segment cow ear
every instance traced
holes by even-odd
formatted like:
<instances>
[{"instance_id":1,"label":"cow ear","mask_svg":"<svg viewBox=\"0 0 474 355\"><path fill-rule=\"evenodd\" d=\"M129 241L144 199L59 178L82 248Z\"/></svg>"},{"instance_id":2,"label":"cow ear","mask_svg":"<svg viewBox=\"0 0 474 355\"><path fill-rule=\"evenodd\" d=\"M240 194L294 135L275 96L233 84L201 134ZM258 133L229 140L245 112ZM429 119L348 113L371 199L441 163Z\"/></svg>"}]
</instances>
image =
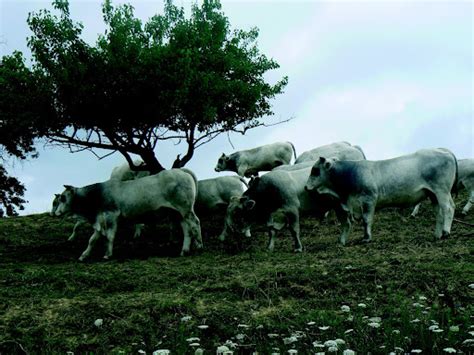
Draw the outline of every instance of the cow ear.
<instances>
[{"instance_id":1,"label":"cow ear","mask_svg":"<svg viewBox=\"0 0 474 355\"><path fill-rule=\"evenodd\" d=\"M329 170L332 166L333 165L331 161L329 160L327 160L324 164L325 169Z\"/></svg>"},{"instance_id":2,"label":"cow ear","mask_svg":"<svg viewBox=\"0 0 474 355\"><path fill-rule=\"evenodd\" d=\"M326 162L326 158L324 157L319 157L318 163L319 161L320 164L324 164Z\"/></svg>"},{"instance_id":3,"label":"cow ear","mask_svg":"<svg viewBox=\"0 0 474 355\"><path fill-rule=\"evenodd\" d=\"M64 186L66 190L72 190L73 188L73 186L69 185L62 185Z\"/></svg>"},{"instance_id":4,"label":"cow ear","mask_svg":"<svg viewBox=\"0 0 474 355\"><path fill-rule=\"evenodd\" d=\"M255 206L256 202L253 200L247 200L244 204L245 209L250 210L252 210Z\"/></svg>"},{"instance_id":5,"label":"cow ear","mask_svg":"<svg viewBox=\"0 0 474 355\"><path fill-rule=\"evenodd\" d=\"M59 197L61 195L57 193L58 194L54 194L55 197Z\"/></svg>"},{"instance_id":6,"label":"cow ear","mask_svg":"<svg viewBox=\"0 0 474 355\"><path fill-rule=\"evenodd\" d=\"M230 157L225 155L224 154L224 159L225 161L229 161Z\"/></svg>"},{"instance_id":7,"label":"cow ear","mask_svg":"<svg viewBox=\"0 0 474 355\"><path fill-rule=\"evenodd\" d=\"M260 181L260 177L256 176L252 176L250 179L249 184L248 182L249 186L257 185L256 184Z\"/></svg>"}]
</instances>

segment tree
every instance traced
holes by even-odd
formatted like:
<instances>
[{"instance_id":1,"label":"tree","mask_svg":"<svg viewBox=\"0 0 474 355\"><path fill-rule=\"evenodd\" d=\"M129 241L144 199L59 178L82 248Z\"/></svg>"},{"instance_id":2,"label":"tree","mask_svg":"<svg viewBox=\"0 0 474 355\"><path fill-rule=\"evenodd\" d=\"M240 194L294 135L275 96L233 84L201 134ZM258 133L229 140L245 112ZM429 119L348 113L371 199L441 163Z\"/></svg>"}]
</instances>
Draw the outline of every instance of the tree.
<instances>
[{"instance_id":1,"label":"tree","mask_svg":"<svg viewBox=\"0 0 474 355\"><path fill-rule=\"evenodd\" d=\"M102 9L104 22L107 28L94 45L90 45L81 38L83 26L71 20L68 0L55 0L52 5L58 14L43 10L29 15L28 24L33 33L28 42L33 56L31 69L27 67L22 56L16 53L2 60L10 62L10 70L24 79L26 89L13 88L12 92L0 92L0 104L4 105L10 98L10 104L0 108L0 116L5 130L15 126L21 118L34 135L46 138L48 142L69 147L70 151L104 149L123 154L133 169L157 172L163 169L154 151L159 141L174 139L187 143L186 152L174 161L173 167L182 167L192 158L195 150L222 133L232 131L244 134L248 130L264 124L262 117L272 114L269 100L282 93L287 81L286 76L272 86L263 79L267 71L280 67L275 61L260 53L256 44L258 30L232 30L218 0L204 0L202 5L193 5L190 17L186 18L183 9L166 0L163 14L154 16L144 24L136 18L130 5L112 6L110 0L105 0ZM15 103L28 101L28 92L40 95L36 98L40 105L27 105L26 111ZM146 164L141 166L134 166L131 154L139 155Z\"/></svg>"}]
</instances>

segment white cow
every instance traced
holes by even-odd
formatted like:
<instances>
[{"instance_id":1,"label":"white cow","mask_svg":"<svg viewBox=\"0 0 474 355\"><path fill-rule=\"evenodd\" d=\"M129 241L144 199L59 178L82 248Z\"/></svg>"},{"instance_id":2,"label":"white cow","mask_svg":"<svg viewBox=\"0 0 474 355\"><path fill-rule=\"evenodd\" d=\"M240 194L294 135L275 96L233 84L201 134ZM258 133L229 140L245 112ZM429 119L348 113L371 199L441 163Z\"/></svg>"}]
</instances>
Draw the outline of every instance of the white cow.
<instances>
[{"instance_id":1,"label":"white cow","mask_svg":"<svg viewBox=\"0 0 474 355\"><path fill-rule=\"evenodd\" d=\"M360 147L356 145L352 145L347 142L338 142L325 145L321 146L308 151L304 152L295 159L295 164L299 164L303 162L313 161L314 162L320 158L318 157L327 157L336 158L340 160L364 160L366 159L365 155Z\"/></svg>"},{"instance_id":2,"label":"white cow","mask_svg":"<svg viewBox=\"0 0 474 355\"><path fill-rule=\"evenodd\" d=\"M215 170L216 172L227 171L231 171L235 172L242 177L250 177L256 175L261 171L269 171L278 166L290 163L292 155L296 158L296 153L293 144L289 142L278 142L276 143L270 144L247 150L240 151L229 155L222 153L222 155L218 160Z\"/></svg>"},{"instance_id":3,"label":"white cow","mask_svg":"<svg viewBox=\"0 0 474 355\"><path fill-rule=\"evenodd\" d=\"M88 220L93 225L94 231L89 241L88 246L79 259L81 261L88 257L94 244L101 235L107 236L108 242L104 258L109 259L112 255L113 244L119 220L126 220L136 223L157 212L162 208L170 208L179 212L182 219L181 224L183 230L184 238L181 256L190 251L191 240L195 243L197 248L202 248L200 222L194 211L194 205L197 195L197 180L194 174L186 169L173 169L163 171L158 174L134 180L124 181L112 180L79 188L67 186L59 198L59 204L55 211L55 216L70 215L76 215Z\"/></svg>"},{"instance_id":4,"label":"white cow","mask_svg":"<svg viewBox=\"0 0 474 355\"><path fill-rule=\"evenodd\" d=\"M248 187L247 182L242 178L238 176L224 176L220 177L201 180L198 181L198 195L195 206L195 210L198 215L206 213L210 213L218 211L219 209L226 208L230 201L231 197L236 196L241 196L244 191L244 187Z\"/></svg>"},{"instance_id":5,"label":"white cow","mask_svg":"<svg viewBox=\"0 0 474 355\"><path fill-rule=\"evenodd\" d=\"M435 238L447 237L450 232L455 206L450 193L457 177L457 161L453 153L448 150L441 149L424 149L411 154L392 159L377 161L338 161L334 159L320 158L312 168L311 175L306 185L306 190L315 190L321 194L328 194L340 201L341 205L350 215L362 217L364 225L364 241L370 241L372 237L371 229L375 210L386 207L401 207L413 205L428 197L436 204L438 211L436 225ZM344 225L344 229L340 237L340 243L345 244L351 226L349 218Z\"/></svg>"},{"instance_id":6,"label":"white cow","mask_svg":"<svg viewBox=\"0 0 474 355\"><path fill-rule=\"evenodd\" d=\"M474 159L459 159L458 162L458 178L456 188L457 192L465 188L469 193L468 200L463 209L462 214L466 216L474 203ZM421 203L418 203L415 207L411 215L414 217L418 214Z\"/></svg>"}]
</instances>

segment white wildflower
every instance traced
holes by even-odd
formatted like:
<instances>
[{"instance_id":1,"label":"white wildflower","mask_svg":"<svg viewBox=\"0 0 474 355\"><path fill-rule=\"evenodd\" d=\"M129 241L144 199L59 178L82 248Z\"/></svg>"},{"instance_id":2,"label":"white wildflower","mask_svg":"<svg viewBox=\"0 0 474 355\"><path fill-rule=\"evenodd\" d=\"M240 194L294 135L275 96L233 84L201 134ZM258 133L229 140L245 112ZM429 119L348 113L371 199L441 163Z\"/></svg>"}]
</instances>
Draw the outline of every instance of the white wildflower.
<instances>
[{"instance_id":1,"label":"white wildflower","mask_svg":"<svg viewBox=\"0 0 474 355\"><path fill-rule=\"evenodd\" d=\"M445 332L443 331L445 330L438 328L434 329L433 328L432 332L437 333Z\"/></svg>"},{"instance_id":2,"label":"white wildflower","mask_svg":"<svg viewBox=\"0 0 474 355\"><path fill-rule=\"evenodd\" d=\"M325 352L316 352L315 355L325 355Z\"/></svg>"},{"instance_id":3,"label":"white wildflower","mask_svg":"<svg viewBox=\"0 0 474 355\"><path fill-rule=\"evenodd\" d=\"M194 355L203 355L204 353L204 349L200 348L198 348L197 350L196 348Z\"/></svg>"},{"instance_id":4,"label":"white wildflower","mask_svg":"<svg viewBox=\"0 0 474 355\"><path fill-rule=\"evenodd\" d=\"M231 350L227 347L228 346L223 345L219 346L216 350L216 354L222 354Z\"/></svg>"},{"instance_id":5,"label":"white wildflower","mask_svg":"<svg viewBox=\"0 0 474 355\"><path fill-rule=\"evenodd\" d=\"M329 329L331 327L329 326L321 326L317 328L319 328L319 329L324 331Z\"/></svg>"},{"instance_id":6,"label":"white wildflower","mask_svg":"<svg viewBox=\"0 0 474 355\"><path fill-rule=\"evenodd\" d=\"M325 347L324 344L323 344L319 341L315 341L311 344L313 344L313 347L319 348L323 348Z\"/></svg>"},{"instance_id":7,"label":"white wildflower","mask_svg":"<svg viewBox=\"0 0 474 355\"><path fill-rule=\"evenodd\" d=\"M371 299L373 298L369 297L364 298L368 301L373 300Z\"/></svg>"},{"instance_id":8,"label":"white wildflower","mask_svg":"<svg viewBox=\"0 0 474 355\"><path fill-rule=\"evenodd\" d=\"M258 330L262 329L265 327L263 325L259 325L255 328Z\"/></svg>"},{"instance_id":9,"label":"white wildflower","mask_svg":"<svg viewBox=\"0 0 474 355\"><path fill-rule=\"evenodd\" d=\"M196 337L191 337L185 340L188 342L199 342L200 340L200 338Z\"/></svg>"},{"instance_id":10,"label":"white wildflower","mask_svg":"<svg viewBox=\"0 0 474 355\"><path fill-rule=\"evenodd\" d=\"M239 346L237 345L239 344L232 342L234 341L228 340L224 343L224 345L234 349Z\"/></svg>"},{"instance_id":11,"label":"white wildflower","mask_svg":"<svg viewBox=\"0 0 474 355\"><path fill-rule=\"evenodd\" d=\"M355 330L353 329L349 329L345 331L344 334L348 334L353 332Z\"/></svg>"},{"instance_id":12,"label":"white wildflower","mask_svg":"<svg viewBox=\"0 0 474 355\"><path fill-rule=\"evenodd\" d=\"M411 321L409 322L414 323L419 323L420 321L421 320L417 318L415 319L414 319Z\"/></svg>"},{"instance_id":13,"label":"white wildflower","mask_svg":"<svg viewBox=\"0 0 474 355\"><path fill-rule=\"evenodd\" d=\"M376 287L377 289L381 289L384 287L381 285L377 285Z\"/></svg>"},{"instance_id":14,"label":"white wildflower","mask_svg":"<svg viewBox=\"0 0 474 355\"><path fill-rule=\"evenodd\" d=\"M381 323L382 319L379 317L372 317L367 320L370 322Z\"/></svg>"},{"instance_id":15,"label":"white wildflower","mask_svg":"<svg viewBox=\"0 0 474 355\"><path fill-rule=\"evenodd\" d=\"M194 343L190 343L189 346L193 347L197 347L200 346L200 343L196 342L192 342Z\"/></svg>"},{"instance_id":16,"label":"white wildflower","mask_svg":"<svg viewBox=\"0 0 474 355\"><path fill-rule=\"evenodd\" d=\"M275 338L279 337L279 334L274 333L270 333L266 335L270 338Z\"/></svg>"},{"instance_id":17,"label":"white wildflower","mask_svg":"<svg viewBox=\"0 0 474 355\"><path fill-rule=\"evenodd\" d=\"M152 355L168 355L172 352L170 350L166 349L160 349L155 351L154 351Z\"/></svg>"},{"instance_id":18,"label":"white wildflower","mask_svg":"<svg viewBox=\"0 0 474 355\"><path fill-rule=\"evenodd\" d=\"M370 322L372 323L368 323L368 327L369 326L373 328L378 328L380 327L380 323L374 322Z\"/></svg>"},{"instance_id":19,"label":"white wildflower","mask_svg":"<svg viewBox=\"0 0 474 355\"><path fill-rule=\"evenodd\" d=\"M145 351L140 349L139 351L138 349L138 353L141 354L146 354L146 352Z\"/></svg>"},{"instance_id":20,"label":"white wildflower","mask_svg":"<svg viewBox=\"0 0 474 355\"><path fill-rule=\"evenodd\" d=\"M411 353L420 353L423 351L419 349L413 349L412 348Z\"/></svg>"},{"instance_id":21,"label":"white wildflower","mask_svg":"<svg viewBox=\"0 0 474 355\"><path fill-rule=\"evenodd\" d=\"M334 340L328 340L324 343L325 347L337 347L338 345L336 341Z\"/></svg>"},{"instance_id":22,"label":"white wildflower","mask_svg":"<svg viewBox=\"0 0 474 355\"><path fill-rule=\"evenodd\" d=\"M468 285L469 288L474 289L474 283L472 283Z\"/></svg>"},{"instance_id":23,"label":"white wildflower","mask_svg":"<svg viewBox=\"0 0 474 355\"><path fill-rule=\"evenodd\" d=\"M473 344L474 346L474 339L467 339L463 341L464 346L465 345L468 345Z\"/></svg>"},{"instance_id":24,"label":"white wildflower","mask_svg":"<svg viewBox=\"0 0 474 355\"><path fill-rule=\"evenodd\" d=\"M379 346L380 349L384 349L387 347L384 345Z\"/></svg>"},{"instance_id":25,"label":"white wildflower","mask_svg":"<svg viewBox=\"0 0 474 355\"><path fill-rule=\"evenodd\" d=\"M311 321L307 323L308 326L312 326L316 324L316 322L312 321Z\"/></svg>"},{"instance_id":26,"label":"white wildflower","mask_svg":"<svg viewBox=\"0 0 474 355\"><path fill-rule=\"evenodd\" d=\"M421 301L423 301L427 300L427 297L423 296L419 296L418 299Z\"/></svg>"},{"instance_id":27,"label":"white wildflower","mask_svg":"<svg viewBox=\"0 0 474 355\"><path fill-rule=\"evenodd\" d=\"M404 351L404 349L400 347L395 347L395 351L398 351L403 353Z\"/></svg>"},{"instance_id":28,"label":"white wildflower","mask_svg":"<svg viewBox=\"0 0 474 355\"><path fill-rule=\"evenodd\" d=\"M358 307L362 308L366 308L368 306L364 303L360 303L359 302Z\"/></svg>"},{"instance_id":29,"label":"white wildflower","mask_svg":"<svg viewBox=\"0 0 474 355\"><path fill-rule=\"evenodd\" d=\"M240 334L242 333L238 334L234 337L239 341L241 341L245 338L245 334Z\"/></svg>"},{"instance_id":30,"label":"white wildflower","mask_svg":"<svg viewBox=\"0 0 474 355\"><path fill-rule=\"evenodd\" d=\"M94 325L97 327L101 327L103 324L103 319L97 319L94 321Z\"/></svg>"},{"instance_id":31,"label":"white wildflower","mask_svg":"<svg viewBox=\"0 0 474 355\"><path fill-rule=\"evenodd\" d=\"M454 332L459 332L460 329L459 326L450 326L449 329L449 331Z\"/></svg>"},{"instance_id":32,"label":"white wildflower","mask_svg":"<svg viewBox=\"0 0 474 355\"><path fill-rule=\"evenodd\" d=\"M210 327L207 325L198 325L197 328L204 330L204 329L208 329Z\"/></svg>"},{"instance_id":33,"label":"white wildflower","mask_svg":"<svg viewBox=\"0 0 474 355\"><path fill-rule=\"evenodd\" d=\"M437 329L440 327L436 324L432 325L428 328L428 330L433 331L436 329Z\"/></svg>"},{"instance_id":34,"label":"white wildflower","mask_svg":"<svg viewBox=\"0 0 474 355\"><path fill-rule=\"evenodd\" d=\"M343 339L337 338L336 340L335 338L335 342L339 345L341 345L345 344L345 341Z\"/></svg>"},{"instance_id":35,"label":"white wildflower","mask_svg":"<svg viewBox=\"0 0 474 355\"><path fill-rule=\"evenodd\" d=\"M298 341L298 338L295 336L289 336L291 337L283 338L283 340L285 345L291 344Z\"/></svg>"},{"instance_id":36,"label":"white wildflower","mask_svg":"<svg viewBox=\"0 0 474 355\"><path fill-rule=\"evenodd\" d=\"M338 350L338 348L333 346L331 347L330 347L326 350L329 352L337 352Z\"/></svg>"},{"instance_id":37,"label":"white wildflower","mask_svg":"<svg viewBox=\"0 0 474 355\"><path fill-rule=\"evenodd\" d=\"M352 322L354 320L354 316L353 315L349 315L346 319L347 321Z\"/></svg>"},{"instance_id":38,"label":"white wildflower","mask_svg":"<svg viewBox=\"0 0 474 355\"><path fill-rule=\"evenodd\" d=\"M439 297L443 297L446 295L443 293L439 293L438 295Z\"/></svg>"},{"instance_id":39,"label":"white wildflower","mask_svg":"<svg viewBox=\"0 0 474 355\"><path fill-rule=\"evenodd\" d=\"M417 302L415 303L413 303L412 306L415 307L419 308L423 307L423 305Z\"/></svg>"},{"instance_id":40,"label":"white wildflower","mask_svg":"<svg viewBox=\"0 0 474 355\"><path fill-rule=\"evenodd\" d=\"M191 320L193 318L190 316L184 316L181 318L181 322L187 322Z\"/></svg>"},{"instance_id":41,"label":"white wildflower","mask_svg":"<svg viewBox=\"0 0 474 355\"><path fill-rule=\"evenodd\" d=\"M344 306L341 306L341 311L344 312L350 312L350 307L346 305L342 305Z\"/></svg>"},{"instance_id":42,"label":"white wildflower","mask_svg":"<svg viewBox=\"0 0 474 355\"><path fill-rule=\"evenodd\" d=\"M289 349L288 352L290 354L296 354L299 352L295 349Z\"/></svg>"},{"instance_id":43,"label":"white wildflower","mask_svg":"<svg viewBox=\"0 0 474 355\"><path fill-rule=\"evenodd\" d=\"M468 334L471 334L469 335L474 336L474 331L469 331Z\"/></svg>"},{"instance_id":44,"label":"white wildflower","mask_svg":"<svg viewBox=\"0 0 474 355\"><path fill-rule=\"evenodd\" d=\"M350 349L346 349L343 351L343 355L354 355L356 354L355 351L354 351Z\"/></svg>"},{"instance_id":45,"label":"white wildflower","mask_svg":"<svg viewBox=\"0 0 474 355\"><path fill-rule=\"evenodd\" d=\"M448 348L444 348L443 351L449 353L456 353L456 349L449 347Z\"/></svg>"},{"instance_id":46,"label":"white wildflower","mask_svg":"<svg viewBox=\"0 0 474 355\"><path fill-rule=\"evenodd\" d=\"M238 324L237 327L240 328L246 328L244 329L250 328L250 326L245 324Z\"/></svg>"},{"instance_id":47,"label":"white wildflower","mask_svg":"<svg viewBox=\"0 0 474 355\"><path fill-rule=\"evenodd\" d=\"M400 334L400 330L396 329L395 329L391 332L394 334Z\"/></svg>"}]
</instances>

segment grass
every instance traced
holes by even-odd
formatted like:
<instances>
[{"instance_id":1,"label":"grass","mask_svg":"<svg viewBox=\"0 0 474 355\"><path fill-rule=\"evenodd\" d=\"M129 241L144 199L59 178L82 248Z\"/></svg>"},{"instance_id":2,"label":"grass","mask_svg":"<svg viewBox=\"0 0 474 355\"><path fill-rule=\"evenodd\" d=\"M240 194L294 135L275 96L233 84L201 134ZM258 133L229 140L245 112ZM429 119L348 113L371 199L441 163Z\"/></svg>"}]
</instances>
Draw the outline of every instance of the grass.
<instances>
[{"instance_id":1,"label":"grass","mask_svg":"<svg viewBox=\"0 0 474 355\"><path fill-rule=\"evenodd\" d=\"M157 349L171 349L173 354L195 354L188 338L199 337L199 347L209 354L228 341L227 346L240 354L252 353L267 354L295 349L301 354L328 351L325 341L338 339L338 353L351 349L360 353L408 352L417 348L426 353L441 353L447 347L468 353L474 351L474 315L474 290L468 286L474 282L474 231L472 226L454 222L451 239L433 242L434 212L425 204L416 219L409 218L410 210L389 210L378 212L373 230L374 241L367 245L360 243L362 228L356 225L346 248L336 244L339 228L332 217L322 222L308 217L302 219L302 237L305 253L291 254L292 242L287 233L278 239L273 254L265 251L266 237L264 227L257 228L251 241L234 241L223 246L216 240L222 226L222 216L201 218L206 251L186 257L178 257L181 245L180 230L166 227L171 223L164 221L156 228L148 228L140 240L132 240L132 230L123 230L117 238L112 261L102 262L103 246L99 241L88 263L79 263L77 259L85 247L91 227L83 226L76 241L66 242L74 221L57 219L44 214L0 220L0 354L45 353L137 353L142 350L150 354ZM462 220L474 225L474 211ZM460 206L467 196L462 194L456 200ZM103 320L101 327L93 324L98 318Z\"/></svg>"}]
</instances>

